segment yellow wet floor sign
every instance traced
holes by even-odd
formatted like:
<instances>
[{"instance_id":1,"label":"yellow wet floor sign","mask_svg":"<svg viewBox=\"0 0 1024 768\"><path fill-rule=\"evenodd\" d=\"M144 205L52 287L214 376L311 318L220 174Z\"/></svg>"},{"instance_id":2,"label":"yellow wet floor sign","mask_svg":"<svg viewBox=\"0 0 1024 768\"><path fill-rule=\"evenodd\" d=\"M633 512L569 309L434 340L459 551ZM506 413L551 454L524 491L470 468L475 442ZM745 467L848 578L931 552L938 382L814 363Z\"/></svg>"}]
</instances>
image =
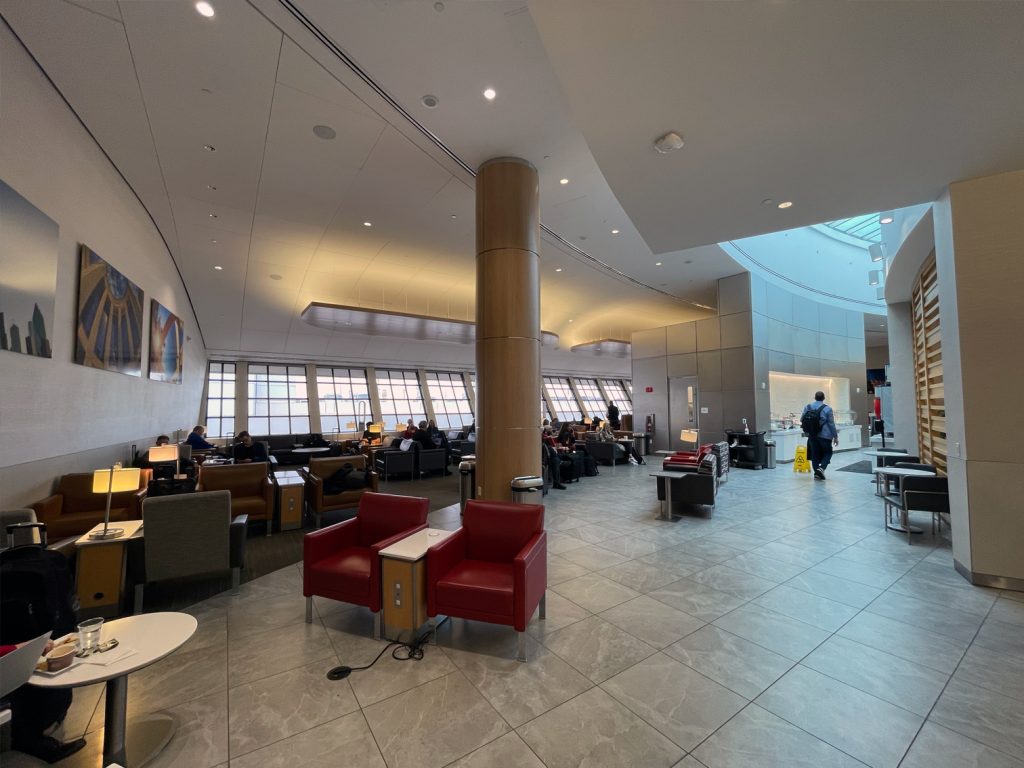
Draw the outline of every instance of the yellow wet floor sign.
<instances>
[{"instance_id":1,"label":"yellow wet floor sign","mask_svg":"<svg viewBox=\"0 0 1024 768\"><path fill-rule=\"evenodd\" d=\"M811 472L811 467L807 457L807 450L806 446L797 446L795 454L793 468L793 472Z\"/></svg>"}]
</instances>

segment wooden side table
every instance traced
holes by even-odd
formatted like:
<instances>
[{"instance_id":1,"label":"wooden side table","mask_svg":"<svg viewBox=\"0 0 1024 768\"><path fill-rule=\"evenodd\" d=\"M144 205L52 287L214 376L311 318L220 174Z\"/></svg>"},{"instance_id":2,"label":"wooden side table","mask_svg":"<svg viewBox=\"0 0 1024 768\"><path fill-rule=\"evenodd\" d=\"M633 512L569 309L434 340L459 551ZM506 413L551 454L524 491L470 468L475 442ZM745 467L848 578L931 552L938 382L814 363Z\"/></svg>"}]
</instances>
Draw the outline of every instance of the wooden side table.
<instances>
[{"instance_id":1,"label":"wooden side table","mask_svg":"<svg viewBox=\"0 0 1024 768\"><path fill-rule=\"evenodd\" d=\"M277 491L277 504L279 512L280 531L297 529L302 527L304 504L304 492L305 480L298 471L279 471L274 474Z\"/></svg>"},{"instance_id":2,"label":"wooden side table","mask_svg":"<svg viewBox=\"0 0 1024 768\"><path fill-rule=\"evenodd\" d=\"M143 537L142 520L134 521L120 521L110 527L125 528L125 535L116 539L98 540L89 539L88 532L77 540L76 575L77 592L83 617L96 616L112 617L120 614L126 567L128 542ZM91 530L102 529L104 524L100 523Z\"/></svg>"},{"instance_id":3,"label":"wooden side table","mask_svg":"<svg viewBox=\"0 0 1024 768\"><path fill-rule=\"evenodd\" d=\"M383 636L390 640L409 642L415 639L418 631L427 622L426 569L426 554L428 549L453 535L454 531L427 528L419 531L380 551L383 604Z\"/></svg>"}]
</instances>

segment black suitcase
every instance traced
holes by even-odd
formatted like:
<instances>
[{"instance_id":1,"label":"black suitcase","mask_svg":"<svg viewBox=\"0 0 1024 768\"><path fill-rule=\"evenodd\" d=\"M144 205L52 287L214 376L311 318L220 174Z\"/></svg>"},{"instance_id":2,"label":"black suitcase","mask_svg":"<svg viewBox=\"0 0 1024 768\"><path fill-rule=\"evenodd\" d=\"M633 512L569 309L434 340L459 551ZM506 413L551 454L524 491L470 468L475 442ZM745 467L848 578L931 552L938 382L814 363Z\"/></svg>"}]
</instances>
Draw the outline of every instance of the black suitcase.
<instances>
[{"instance_id":1,"label":"black suitcase","mask_svg":"<svg viewBox=\"0 0 1024 768\"><path fill-rule=\"evenodd\" d=\"M590 477L597 476L599 472L596 461L593 456L586 454L584 456L584 475Z\"/></svg>"},{"instance_id":2,"label":"black suitcase","mask_svg":"<svg viewBox=\"0 0 1024 768\"><path fill-rule=\"evenodd\" d=\"M560 472L562 483L578 482L583 473L584 465L583 458L583 454L577 452L560 454Z\"/></svg>"},{"instance_id":3,"label":"black suitcase","mask_svg":"<svg viewBox=\"0 0 1024 768\"><path fill-rule=\"evenodd\" d=\"M76 625L77 604L70 567L64 555L39 545L29 544L0 552L0 644L15 644L37 637L48 630L56 637L73 632Z\"/></svg>"}]
</instances>

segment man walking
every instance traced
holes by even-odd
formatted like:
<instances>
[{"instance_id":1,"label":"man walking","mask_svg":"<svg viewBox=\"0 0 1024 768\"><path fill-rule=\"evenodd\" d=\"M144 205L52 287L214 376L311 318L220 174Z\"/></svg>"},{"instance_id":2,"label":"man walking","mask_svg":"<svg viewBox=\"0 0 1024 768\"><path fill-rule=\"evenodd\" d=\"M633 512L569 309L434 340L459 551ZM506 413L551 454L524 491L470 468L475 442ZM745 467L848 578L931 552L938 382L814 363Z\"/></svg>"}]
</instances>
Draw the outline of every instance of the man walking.
<instances>
[{"instance_id":1,"label":"man walking","mask_svg":"<svg viewBox=\"0 0 1024 768\"><path fill-rule=\"evenodd\" d=\"M833 409L824 403L825 395L821 390L815 393L815 402L806 405L801 416L801 426L807 437L807 451L815 478L819 480L825 480L825 471L831 460L834 446L838 446L838 433L835 425Z\"/></svg>"}]
</instances>

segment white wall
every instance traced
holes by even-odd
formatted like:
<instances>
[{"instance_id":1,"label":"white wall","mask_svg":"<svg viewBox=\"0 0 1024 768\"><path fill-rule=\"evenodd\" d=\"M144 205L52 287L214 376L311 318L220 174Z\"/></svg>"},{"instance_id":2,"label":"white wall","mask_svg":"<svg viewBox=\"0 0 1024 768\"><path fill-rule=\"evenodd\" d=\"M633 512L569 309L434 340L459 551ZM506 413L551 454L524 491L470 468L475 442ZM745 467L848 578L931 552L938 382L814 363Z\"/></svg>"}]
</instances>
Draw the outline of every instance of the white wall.
<instances>
[{"instance_id":1,"label":"white wall","mask_svg":"<svg viewBox=\"0 0 1024 768\"><path fill-rule=\"evenodd\" d=\"M53 347L52 360L0 351L0 507L24 504L48 494L54 477L65 472L90 470L112 459L125 459L131 442L144 445L157 434L196 422L205 372L206 351L183 285L166 248L141 204L8 29L0 24L0 178L60 225L55 321L50 333ZM149 300L155 298L184 320L186 337L183 385L162 383L73 364L79 242L87 244L145 291L143 371L148 371Z\"/></svg>"}]
</instances>

